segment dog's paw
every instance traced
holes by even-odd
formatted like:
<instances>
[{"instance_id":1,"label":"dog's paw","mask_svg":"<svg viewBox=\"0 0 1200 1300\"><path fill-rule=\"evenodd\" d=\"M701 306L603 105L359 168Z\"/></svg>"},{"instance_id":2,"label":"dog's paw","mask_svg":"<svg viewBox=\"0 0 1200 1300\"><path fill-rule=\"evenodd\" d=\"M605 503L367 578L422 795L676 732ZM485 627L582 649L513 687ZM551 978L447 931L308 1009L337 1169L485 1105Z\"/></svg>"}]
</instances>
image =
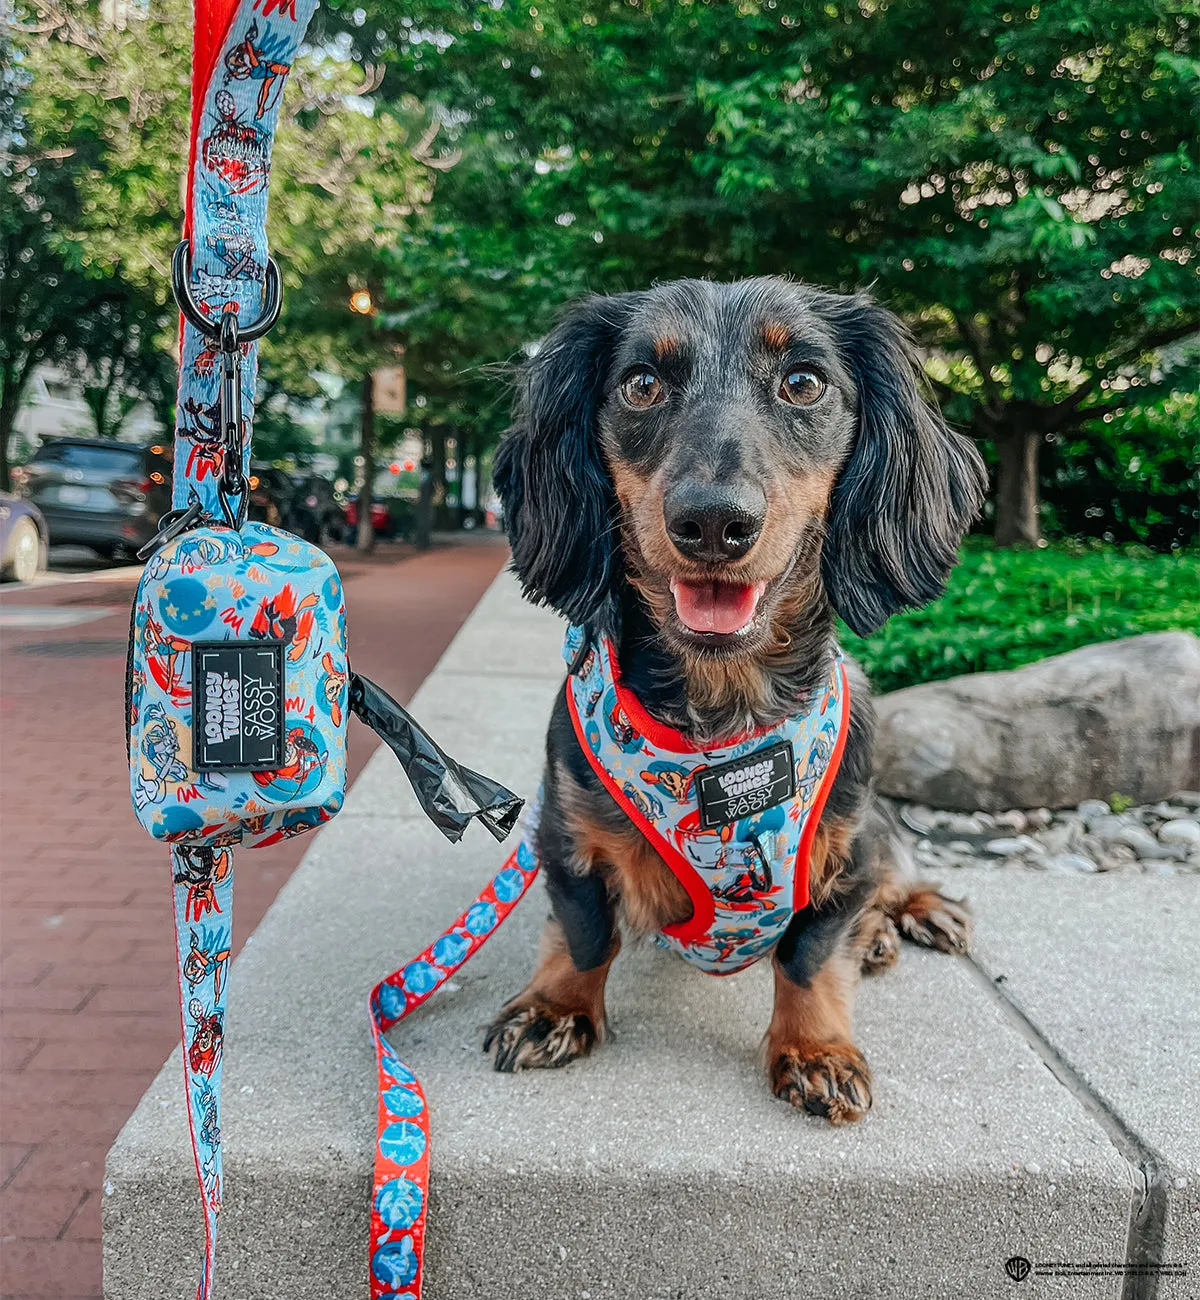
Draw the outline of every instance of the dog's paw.
<instances>
[{"instance_id":1,"label":"dog's paw","mask_svg":"<svg viewBox=\"0 0 1200 1300\"><path fill-rule=\"evenodd\" d=\"M854 1045L847 1042L816 1043L785 1049L771 1063L769 1074L772 1091L775 1096L806 1112L825 1117L835 1126L862 1120L872 1105L872 1075L864 1057Z\"/></svg>"},{"instance_id":2,"label":"dog's paw","mask_svg":"<svg viewBox=\"0 0 1200 1300\"><path fill-rule=\"evenodd\" d=\"M858 942L861 953L861 969L865 974L879 974L895 964L899 956L900 938L895 924L889 916L877 909L873 909L863 920Z\"/></svg>"},{"instance_id":3,"label":"dog's paw","mask_svg":"<svg viewBox=\"0 0 1200 1300\"><path fill-rule=\"evenodd\" d=\"M901 933L911 941L946 953L961 954L968 952L973 919L966 904L951 901L929 886L913 890L904 901L898 917Z\"/></svg>"},{"instance_id":4,"label":"dog's paw","mask_svg":"<svg viewBox=\"0 0 1200 1300\"><path fill-rule=\"evenodd\" d=\"M525 1069L558 1068L590 1052L600 1036L590 1014L579 1011L565 1011L538 997L511 1003L503 1009L488 1029L483 1046L483 1051L492 1053L494 1069L501 1072L514 1072Z\"/></svg>"}]
</instances>

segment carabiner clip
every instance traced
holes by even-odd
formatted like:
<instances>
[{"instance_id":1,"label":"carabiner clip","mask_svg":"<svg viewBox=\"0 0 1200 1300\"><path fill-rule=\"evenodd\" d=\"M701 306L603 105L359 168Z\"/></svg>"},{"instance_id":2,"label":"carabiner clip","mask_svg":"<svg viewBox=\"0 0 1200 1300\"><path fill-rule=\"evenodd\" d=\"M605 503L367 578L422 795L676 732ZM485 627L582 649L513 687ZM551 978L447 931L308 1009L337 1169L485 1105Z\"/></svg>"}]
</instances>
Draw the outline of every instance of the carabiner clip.
<instances>
[{"instance_id":1,"label":"carabiner clip","mask_svg":"<svg viewBox=\"0 0 1200 1300\"><path fill-rule=\"evenodd\" d=\"M216 322L204 314L192 296L190 283L191 275L190 241L185 238L177 245L172 258L171 284L176 303L187 321L208 338L215 339L221 336L221 322ZM262 312L258 319L249 325L239 327L239 337L242 344L256 341L265 335L277 322L282 306L281 280L278 267L273 258L268 257L264 279Z\"/></svg>"}]
</instances>

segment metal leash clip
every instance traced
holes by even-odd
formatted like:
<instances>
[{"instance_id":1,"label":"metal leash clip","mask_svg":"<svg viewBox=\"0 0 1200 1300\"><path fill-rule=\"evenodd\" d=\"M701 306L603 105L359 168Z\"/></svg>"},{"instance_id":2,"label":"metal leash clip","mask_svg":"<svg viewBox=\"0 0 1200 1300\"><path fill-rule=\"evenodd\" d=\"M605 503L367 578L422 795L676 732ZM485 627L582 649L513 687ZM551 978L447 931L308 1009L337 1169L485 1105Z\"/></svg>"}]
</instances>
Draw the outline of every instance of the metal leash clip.
<instances>
[{"instance_id":1,"label":"metal leash clip","mask_svg":"<svg viewBox=\"0 0 1200 1300\"><path fill-rule=\"evenodd\" d=\"M189 503L185 508L169 511L159 519L157 533L136 552L138 560L146 561L163 545L182 533L202 522L206 519L202 503L195 490L191 488Z\"/></svg>"},{"instance_id":2,"label":"metal leash clip","mask_svg":"<svg viewBox=\"0 0 1200 1300\"><path fill-rule=\"evenodd\" d=\"M185 238L176 247L172 260L172 290L180 311L190 324L208 338L217 342L221 359L221 379L219 406L223 451L223 467L217 493L225 519L230 528L239 528L245 519L248 506L248 487L243 470L244 429L241 376L242 346L262 338L277 322L282 306L281 280L274 258L268 257L263 290L263 309L259 318L244 328L240 326L236 307L226 307L217 323L205 315L191 295L190 242ZM236 510L230 503L231 496L239 498Z\"/></svg>"}]
</instances>

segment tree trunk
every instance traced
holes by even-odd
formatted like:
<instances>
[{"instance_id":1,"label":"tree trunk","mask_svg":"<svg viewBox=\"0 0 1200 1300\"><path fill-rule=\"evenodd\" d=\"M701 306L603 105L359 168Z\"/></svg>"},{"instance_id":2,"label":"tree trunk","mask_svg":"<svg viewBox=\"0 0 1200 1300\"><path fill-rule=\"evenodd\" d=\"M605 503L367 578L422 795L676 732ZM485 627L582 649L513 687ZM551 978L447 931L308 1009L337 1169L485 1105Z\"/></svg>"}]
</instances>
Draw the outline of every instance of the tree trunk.
<instances>
[{"instance_id":1,"label":"tree trunk","mask_svg":"<svg viewBox=\"0 0 1200 1300\"><path fill-rule=\"evenodd\" d=\"M998 546L1037 545L1040 539L1039 513L1038 458L1041 436L1036 433L1010 430L996 433L995 438L999 461L997 480L994 539Z\"/></svg>"},{"instance_id":2,"label":"tree trunk","mask_svg":"<svg viewBox=\"0 0 1200 1300\"><path fill-rule=\"evenodd\" d=\"M369 372L364 376L362 387L362 419L360 452L362 459L362 482L358 496L357 511L357 551L364 553L373 551L375 539L371 516L373 500L373 484L375 475L374 410L373 373Z\"/></svg>"},{"instance_id":3,"label":"tree trunk","mask_svg":"<svg viewBox=\"0 0 1200 1300\"><path fill-rule=\"evenodd\" d=\"M11 362L5 364L0 385L0 490L7 491L11 490L11 469L9 455L9 446L21 400L27 381L33 370L32 362L26 358L21 365Z\"/></svg>"}]
</instances>

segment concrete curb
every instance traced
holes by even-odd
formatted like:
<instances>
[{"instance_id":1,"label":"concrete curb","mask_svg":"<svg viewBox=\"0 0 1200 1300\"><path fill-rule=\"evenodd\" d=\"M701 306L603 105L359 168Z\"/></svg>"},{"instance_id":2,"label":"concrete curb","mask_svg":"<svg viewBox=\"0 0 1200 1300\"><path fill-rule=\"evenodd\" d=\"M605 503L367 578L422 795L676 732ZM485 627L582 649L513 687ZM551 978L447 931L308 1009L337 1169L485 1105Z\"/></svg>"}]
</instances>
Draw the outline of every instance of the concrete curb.
<instances>
[{"instance_id":1,"label":"concrete curb","mask_svg":"<svg viewBox=\"0 0 1200 1300\"><path fill-rule=\"evenodd\" d=\"M877 1075L876 1110L851 1132L797 1114L769 1097L755 1055L771 1009L768 970L712 981L647 945L622 955L610 983L614 1038L591 1059L556 1072L498 1076L480 1052L481 1026L527 976L545 908L540 886L462 975L398 1029L394 1041L430 1096L433 1149L426 1300L489 1296L687 1298L1009 1296L1005 1260L1020 1254L1035 1264L1020 1294L1068 1299L1122 1296L1122 1278L1043 1276L1041 1261L1123 1262L1140 1179L1093 1105L1046 1068L1045 1045L1075 1047L1049 1012L1072 1007L1085 1026L1105 1010L1089 1003L1080 962L1076 1004L1056 1001L1053 981L1065 973L1030 959L1026 1015L1041 1031L1032 1034L970 963L907 950L897 970L862 988L857 1036ZM421 819L388 754L370 763L338 818L319 835L233 969L226 1048L226 1205L217 1277L222 1300L359 1300L367 1294L366 1241L374 1114L373 1067L364 1001L374 980L420 950L481 886L507 851L474 830L456 850ZM452 752L529 795L538 781L545 721L561 676L556 619L521 602L511 577L498 578L414 701L413 710ZM108 1155L104 1222L105 1294L111 1300L191 1298L200 1230L177 1052L150 1088ZM1014 974L1039 943L1063 943L1015 881L1012 893L979 891L984 971L1011 934ZM1196 1258L1196 1227L1170 1216L1166 1258ZM1130 1032L1150 1050L1167 1023L1150 1020ZM1166 1163L1192 1157L1154 1132ZM1162 1282L1158 1295L1184 1297L1189 1282ZM1174 1053L1178 1086L1187 1056ZM255 869L248 852L236 870Z\"/></svg>"}]
</instances>

